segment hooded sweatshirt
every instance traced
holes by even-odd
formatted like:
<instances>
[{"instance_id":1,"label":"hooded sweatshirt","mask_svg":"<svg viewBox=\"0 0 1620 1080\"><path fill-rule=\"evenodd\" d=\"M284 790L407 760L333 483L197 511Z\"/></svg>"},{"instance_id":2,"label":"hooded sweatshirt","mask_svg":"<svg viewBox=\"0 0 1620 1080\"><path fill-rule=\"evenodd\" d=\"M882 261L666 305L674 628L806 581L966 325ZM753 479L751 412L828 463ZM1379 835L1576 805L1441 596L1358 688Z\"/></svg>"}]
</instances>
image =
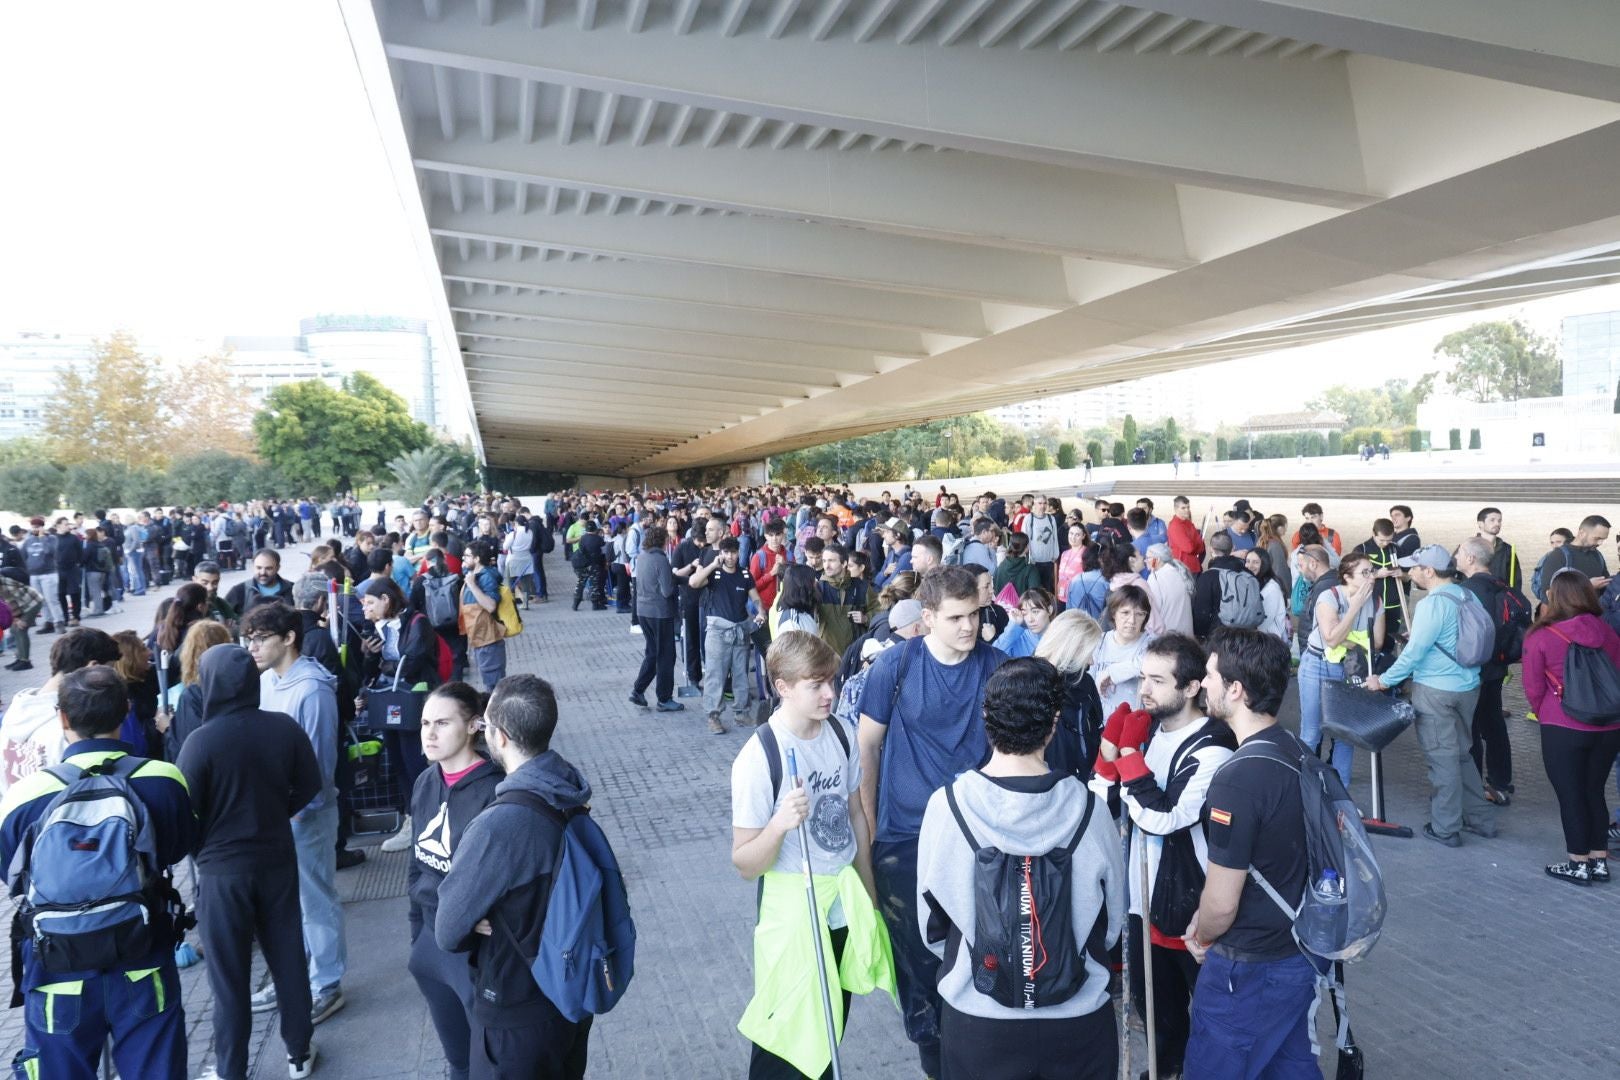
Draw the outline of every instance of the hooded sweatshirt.
<instances>
[{"instance_id":1,"label":"hooded sweatshirt","mask_svg":"<svg viewBox=\"0 0 1620 1080\"><path fill-rule=\"evenodd\" d=\"M321 792L303 810L311 812L322 809L336 796L335 779L338 745L338 710L335 677L313 658L300 655L283 676L269 668L260 674L260 704L265 710L288 714L303 728L313 747L320 770Z\"/></svg>"},{"instance_id":2,"label":"hooded sweatshirt","mask_svg":"<svg viewBox=\"0 0 1620 1080\"><path fill-rule=\"evenodd\" d=\"M216 874L244 873L271 867L291 868L296 858L289 819L322 791L321 772L308 736L288 715L260 709L260 676L246 649L221 643L204 652L199 668L203 724L186 738L177 762L189 786L201 832L195 859L200 871Z\"/></svg>"},{"instance_id":3,"label":"hooded sweatshirt","mask_svg":"<svg viewBox=\"0 0 1620 1080\"><path fill-rule=\"evenodd\" d=\"M475 1021L492 1028L524 1027L556 1016L553 1006L543 998L524 958L536 954L552 878L561 850L561 827L555 820L521 804L492 804L466 825L449 872L439 884L434 939L447 952L472 952L474 995L472 1014ZM576 768L552 750L522 764L496 786L496 795L519 790L532 792L560 811L587 805L591 787ZM496 930L491 936L476 935L474 925L488 916ZM514 949L508 933L517 939L523 955Z\"/></svg>"},{"instance_id":4,"label":"hooded sweatshirt","mask_svg":"<svg viewBox=\"0 0 1620 1080\"><path fill-rule=\"evenodd\" d=\"M1526 695L1539 723L1584 732L1620 730L1620 717L1608 725L1592 725L1571 718L1565 713L1557 689L1563 687L1570 642L1602 650L1613 665L1620 669L1620 636L1598 616L1582 613L1571 618L1533 629L1526 638L1523 653L1523 684Z\"/></svg>"},{"instance_id":5,"label":"hooded sweatshirt","mask_svg":"<svg viewBox=\"0 0 1620 1080\"><path fill-rule=\"evenodd\" d=\"M0 794L22 779L42 768L61 762L66 743L58 714L56 692L54 687L48 691L44 687L20 691L14 695L0 722Z\"/></svg>"},{"instance_id":6,"label":"hooded sweatshirt","mask_svg":"<svg viewBox=\"0 0 1620 1080\"><path fill-rule=\"evenodd\" d=\"M973 965L958 944L957 955L945 955L946 936L929 927L939 913L960 931L961 941L970 941L976 932L976 856L956 822L941 787L929 800L919 839L917 870L918 893L925 901L917 911L921 931L931 950L944 961L938 985L942 1000L961 1013L996 1020L1071 1018L1090 1014L1108 1005L1110 972L1088 954L1085 959L1087 977L1078 992L1065 1002L1032 1010L1007 1008L973 988ZM1030 777L989 777L976 770L963 773L955 782L956 797L963 817L979 844L1013 854L1044 854L1069 842L1078 827L1090 795L1075 776L1053 773ZM1124 923L1125 879L1118 835L1104 805L1099 801L1072 858L1069 901L1074 941L1083 948L1106 904L1105 948L1117 941Z\"/></svg>"},{"instance_id":7,"label":"hooded sweatshirt","mask_svg":"<svg viewBox=\"0 0 1620 1080\"><path fill-rule=\"evenodd\" d=\"M468 824L495 798L497 786L506 777L500 768L487 760L476 765L452 786L447 785L443 770L438 764L431 764L418 776L411 799L412 828L417 831L408 868L409 922L413 942L425 925L431 935L438 906L438 888L448 871Z\"/></svg>"}]
</instances>

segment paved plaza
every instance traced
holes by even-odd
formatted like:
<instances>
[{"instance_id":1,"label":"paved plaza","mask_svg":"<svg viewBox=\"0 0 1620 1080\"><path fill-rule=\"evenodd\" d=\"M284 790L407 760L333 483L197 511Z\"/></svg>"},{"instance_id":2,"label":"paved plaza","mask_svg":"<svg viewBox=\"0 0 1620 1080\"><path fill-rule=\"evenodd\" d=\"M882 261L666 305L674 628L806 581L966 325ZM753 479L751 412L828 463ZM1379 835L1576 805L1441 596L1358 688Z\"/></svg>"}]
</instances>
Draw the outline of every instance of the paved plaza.
<instances>
[{"instance_id":1,"label":"paved plaza","mask_svg":"<svg viewBox=\"0 0 1620 1080\"><path fill-rule=\"evenodd\" d=\"M1374 839L1391 897L1383 940L1369 959L1350 970L1351 1005L1371 1076L1379 1078L1596 1077L1620 1075L1608 1004L1619 952L1614 933L1620 894L1613 888L1575 889L1544 877L1540 867L1560 854L1555 802L1543 776L1535 726L1522 720L1523 694L1508 685L1518 796L1502 816L1502 837L1449 850L1424 840ZM634 708L625 698L642 646L625 615L570 610L565 598L529 611L526 633L511 643L509 670L538 672L556 685L563 713L555 746L584 771L594 787L593 809L623 861L640 936L636 982L617 1010L597 1022L592 1038L590 1075L604 1079L743 1076L748 1048L734 1028L749 996L754 889L738 879L729 861L729 767L747 732L710 736L697 707L668 717ZM445 1076L444 1064L420 997L406 972L405 854L372 853L366 865L338 875L347 903L349 972L343 983L350 1004L315 1032L322 1056L316 1075L353 1079ZM857 1000L843 1052L846 1076L909 1078L920 1074L888 999ZM1426 786L1415 740L1405 735L1387 754L1388 817L1419 828L1425 820ZM181 973L194 1076L211 1062L210 996L201 965ZM255 1023L255 1077L284 1077L284 1059L269 1016ZM88 622L106 629L148 628L159 597L147 595L118 615ZM45 656L54 637L37 638L34 673L0 673L4 698L46 678ZM21 1046L22 1013L10 1010L0 1024L5 1061ZM1366 760L1359 756L1353 794L1365 805ZM546 562L555 585L573 576L555 555ZM285 552L288 576L303 571L301 554ZM1284 713L1291 724L1298 715L1292 697Z\"/></svg>"}]
</instances>

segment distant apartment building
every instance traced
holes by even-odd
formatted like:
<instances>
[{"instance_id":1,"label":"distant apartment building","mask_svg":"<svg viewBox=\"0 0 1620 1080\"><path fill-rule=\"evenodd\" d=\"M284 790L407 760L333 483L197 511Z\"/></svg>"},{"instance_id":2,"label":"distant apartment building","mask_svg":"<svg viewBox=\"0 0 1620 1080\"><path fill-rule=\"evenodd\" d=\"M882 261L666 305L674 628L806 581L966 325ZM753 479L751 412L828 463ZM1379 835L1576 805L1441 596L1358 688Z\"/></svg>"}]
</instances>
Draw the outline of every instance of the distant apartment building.
<instances>
[{"instance_id":1,"label":"distant apartment building","mask_svg":"<svg viewBox=\"0 0 1620 1080\"><path fill-rule=\"evenodd\" d=\"M38 435L43 425L56 391L58 371L87 368L95 356L95 338L88 334L68 334L38 331L21 331L0 336L0 439Z\"/></svg>"},{"instance_id":2,"label":"distant apartment building","mask_svg":"<svg viewBox=\"0 0 1620 1080\"><path fill-rule=\"evenodd\" d=\"M298 337L226 337L225 342L233 372L247 386L257 407L274 388L287 383L317 379L337 387L345 377L364 371L405 399L414 418L432 426L440 426L444 388L427 321L385 316L322 315L302 320Z\"/></svg>"},{"instance_id":3,"label":"distant apartment building","mask_svg":"<svg viewBox=\"0 0 1620 1080\"><path fill-rule=\"evenodd\" d=\"M1188 427L1196 415L1195 380L1173 374L1141 379L1091 389L1050 395L988 410L989 416L1031 432L1054 422L1061 428L1081 430L1108 426L1131 414L1141 425L1166 418L1173 418Z\"/></svg>"}]
</instances>

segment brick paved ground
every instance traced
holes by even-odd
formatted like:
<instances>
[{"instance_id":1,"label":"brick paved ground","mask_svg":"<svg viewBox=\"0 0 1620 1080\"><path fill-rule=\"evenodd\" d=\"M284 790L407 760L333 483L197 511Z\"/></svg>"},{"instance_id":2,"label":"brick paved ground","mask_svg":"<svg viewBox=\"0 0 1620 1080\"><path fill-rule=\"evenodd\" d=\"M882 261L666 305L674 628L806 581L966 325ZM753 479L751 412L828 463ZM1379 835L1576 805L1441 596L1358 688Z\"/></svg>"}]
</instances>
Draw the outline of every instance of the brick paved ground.
<instances>
[{"instance_id":1,"label":"brick paved ground","mask_svg":"<svg viewBox=\"0 0 1620 1080\"><path fill-rule=\"evenodd\" d=\"M1372 1077L1584 1077L1620 1075L1606 1008L1620 950L1613 942L1620 891L1574 888L1545 878L1540 867L1561 849L1553 800L1542 773L1534 725L1522 722L1523 696L1509 686L1519 797L1502 815L1503 837L1450 851L1423 840L1374 839L1390 888L1390 912L1380 947L1351 973L1352 1004ZM594 809L624 862L640 933L637 983L619 1008L596 1025L590 1075L615 1078L742 1076L748 1048L734 1029L749 994L753 890L738 879L729 864L729 765L746 734L708 735L697 708L670 717L644 712L624 700L642 646L623 615L569 611L566 601L532 610L527 632L511 644L510 671L536 671L556 683L563 708L557 748L584 770L595 788ZM317 1030L325 1075L346 1077L443 1077L444 1065L416 989L405 975L404 856L375 854L365 868L339 875L349 903L349 1008ZM848 1076L904 1078L919 1075L887 999L857 1001L843 1051ZM1387 753L1389 817L1421 828L1427 804L1422 761L1409 735ZM208 992L199 968L183 973L194 1072L207 1064L209 1048ZM278 1042L263 1019L255 1027L257 1077L283 1076ZM20 1043L20 1013L0 1019L6 1061ZM105 626L149 625L151 597ZM36 683L3 673L0 693ZM1365 761L1358 760L1354 795L1365 800Z\"/></svg>"}]
</instances>

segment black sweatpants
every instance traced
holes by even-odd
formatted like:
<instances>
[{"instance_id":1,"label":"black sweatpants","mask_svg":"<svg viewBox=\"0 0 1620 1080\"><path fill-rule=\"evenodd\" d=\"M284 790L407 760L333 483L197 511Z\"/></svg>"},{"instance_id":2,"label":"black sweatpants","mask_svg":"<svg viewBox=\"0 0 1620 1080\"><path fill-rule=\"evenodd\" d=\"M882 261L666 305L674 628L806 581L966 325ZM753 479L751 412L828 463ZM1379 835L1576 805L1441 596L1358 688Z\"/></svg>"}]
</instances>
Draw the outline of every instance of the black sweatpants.
<instances>
[{"instance_id":1,"label":"black sweatpants","mask_svg":"<svg viewBox=\"0 0 1620 1080\"><path fill-rule=\"evenodd\" d=\"M541 1002L547 1013L544 1019L527 1026L512 1028L488 1028L474 1018L471 1037L470 1076L475 1080L582 1080L586 1072L589 1031L594 1017L587 1015L578 1025L568 1021L542 998Z\"/></svg>"},{"instance_id":2,"label":"black sweatpants","mask_svg":"<svg viewBox=\"0 0 1620 1080\"><path fill-rule=\"evenodd\" d=\"M436 943L430 926L423 929L412 944L407 966L425 1000L447 1062L451 1080L468 1080L471 1037L470 1009L474 993L467 955L444 952Z\"/></svg>"},{"instance_id":3,"label":"black sweatpants","mask_svg":"<svg viewBox=\"0 0 1620 1080\"><path fill-rule=\"evenodd\" d=\"M658 703L674 699L675 623L674 618L654 618L643 616L638 620L643 633L644 657L632 688L641 695L653 684Z\"/></svg>"},{"instance_id":4,"label":"black sweatpants","mask_svg":"<svg viewBox=\"0 0 1620 1080\"><path fill-rule=\"evenodd\" d=\"M1492 678L1482 678L1471 727L1472 735L1471 755L1485 782L1497 790L1511 793L1513 789L1512 755L1506 723L1503 717L1503 675Z\"/></svg>"},{"instance_id":5,"label":"black sweatpants","mask_svg":"<svg viewBox=\"0 0 1620 1080\"><path fill-rule=\"evenodd\" d=\"M1545 770L1558 800L1566 852L1577 856L1608 849L1607 832L1609 821L1605 787L1608 776L1620 751L1620 731L1584 731L1547 724L1541 724L1541 741Z\"/></svg>"},{"instance_id":6,"label":"black sweatpants","mask_svg":"<svg viewBox=\"0 0 1620 1080\"><path fill-rule=\"evenodd\" d=\"M946 1004L942 1012L941 1080L1115 1080L1118 1074L1118 1049L1117 1026L1113 1009L1109 1004L1089 1014L1073 1018L993 1020L968 1015Z\"/></svg>"},{"instance_id":7,"label":"black sweatpants","mask_svg":"<svg viewBox=\"0 0 1620 1080\"><path fill-rule=\"evenodd\" d=\"M241 1080L247 1076L251 1020L250 1012L252 945L256 939L264 955L278 995L281 1037L290 1057L307 1054L312 1031L310 989L305 956L297 876L290 851L283 865L241 873L218 874L198 870L198 902L199 933L214 1001L213 1019L216 1065L219 1075L227 1080Z\"/></svg>"},{"instance_id":8,"label":"black sweatpants","mask_svg":"<svg viewBox=\"0 0 1620 1080\"><path fill-rule=\"evenodd\" d=\"M700 605L694 600L690 605L682 604L680 608L680 617L682 624L682 634L685 646L685 666L689 684L694 686L701 683L703 676L703 648L704 644L703 619Z\"/></svg>"},{"instance_id":9,"label":"black sweatpants","mask_svg":"<svg viewBox=\"0 0 1620 1080\"><path fill-rule=\"evenodd\" d=\"M1151 950L1153 968L1155 1024L1158 1069L1161 1075L1182 1073L1187 1040L1190 1033L1190 1006L1200 967L1188 952L1154 945ZM1133 1006L1139 1015L1145 1016L1145 982L1140 961L1142 926L1140 916L1131 915L1128 926L1130 958L1129 968Z\"/></svg>"}]
</instances>

